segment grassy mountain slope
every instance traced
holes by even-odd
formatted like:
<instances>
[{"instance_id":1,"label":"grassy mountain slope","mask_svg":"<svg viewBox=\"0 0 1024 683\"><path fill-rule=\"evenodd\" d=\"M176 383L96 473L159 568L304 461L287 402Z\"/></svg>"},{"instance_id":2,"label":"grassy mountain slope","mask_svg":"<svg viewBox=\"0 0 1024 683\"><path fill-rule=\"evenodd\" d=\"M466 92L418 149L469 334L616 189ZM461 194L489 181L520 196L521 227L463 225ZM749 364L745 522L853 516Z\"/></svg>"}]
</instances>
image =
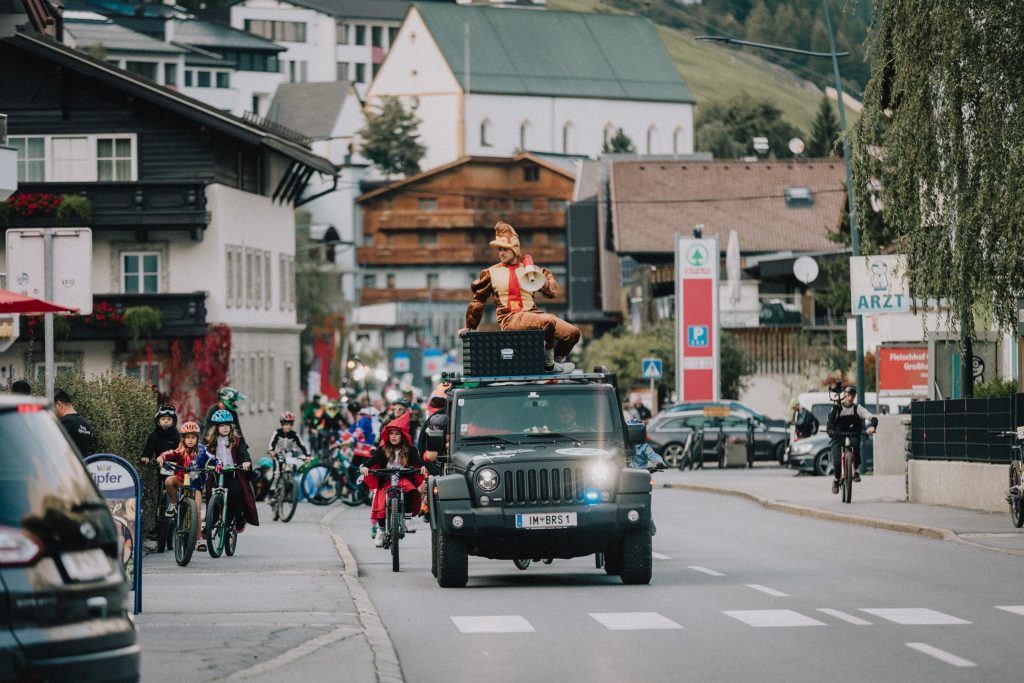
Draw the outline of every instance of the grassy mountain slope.
<instances>
[{"instance_id":1,"label":"grassy mountain slope","mask_svg":"<svg viewBox=\"0 0 1024 683\"><path fill-rule=\"evenodd\" d=\"M695 40L694 35L687 32L658 26L659 33L678 69L700 105L713 100L726 100L744 93L756 98L769 100L781 109L783 117L803 132L805 141L809 135L822 94L810 90L807 83L789 71L732 48ZM602 4L599 0L548 0L547 8L555 10L616 13L614 9ZM856 115L847 108L848 123ZM628 46L616 46L627 50Z\"/></svg>"}]
</instances>

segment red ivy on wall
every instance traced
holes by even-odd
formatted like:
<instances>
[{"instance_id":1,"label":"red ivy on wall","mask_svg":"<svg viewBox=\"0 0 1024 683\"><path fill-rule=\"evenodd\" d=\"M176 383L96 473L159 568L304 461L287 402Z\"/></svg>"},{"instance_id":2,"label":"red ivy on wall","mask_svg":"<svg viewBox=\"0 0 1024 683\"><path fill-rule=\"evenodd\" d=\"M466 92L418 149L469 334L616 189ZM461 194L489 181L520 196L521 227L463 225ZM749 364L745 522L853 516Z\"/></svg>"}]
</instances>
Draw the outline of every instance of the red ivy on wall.
<instances>
[{"instance_id":1,"label":"red ivy on wall","mask_svg":"<svg viewBox=\"0 0 1024 683\"><path fill-rule=\"evenodd\" d=\"M227 325L219 324L210 327L208 334L204 337L195 341L192 348L197 376L196 393L201 406L208 406L214 403L218 390L227 385L231 348L231 331Z\"/></svg>"}]
</instances>

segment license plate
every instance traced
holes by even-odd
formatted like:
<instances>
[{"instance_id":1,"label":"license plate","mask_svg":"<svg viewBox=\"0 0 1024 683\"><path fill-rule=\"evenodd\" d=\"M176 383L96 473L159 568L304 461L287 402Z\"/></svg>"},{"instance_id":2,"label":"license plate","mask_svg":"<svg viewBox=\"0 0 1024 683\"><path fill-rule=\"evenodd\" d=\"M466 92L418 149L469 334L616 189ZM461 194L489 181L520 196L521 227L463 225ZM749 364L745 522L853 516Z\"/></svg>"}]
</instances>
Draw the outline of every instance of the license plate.
<instances>
[{"instance_id":1,"label":"license plate","mask_svg":"<svg viewBox=\"0 0 1024 683\"><path fill-rule=\"evenodd\" d=\"M547 529L577 527L577 513L573 512L564 512L562 513L542 513L520 514L516 514L516 528L533 529Z\"/></svg>"},{"instance_id":2,"label":"license plate","mask_svg":"<svg viewBox=\"0 0 1024 683\"><path fill-rule=\"evenodd\" d=\"M87 581L99 579L108 575L111 570L110 562L104 552L100 548L86 551L61 553L61 560L66 572L72 580L81 581Z\"/></svg>"}]
</instances>

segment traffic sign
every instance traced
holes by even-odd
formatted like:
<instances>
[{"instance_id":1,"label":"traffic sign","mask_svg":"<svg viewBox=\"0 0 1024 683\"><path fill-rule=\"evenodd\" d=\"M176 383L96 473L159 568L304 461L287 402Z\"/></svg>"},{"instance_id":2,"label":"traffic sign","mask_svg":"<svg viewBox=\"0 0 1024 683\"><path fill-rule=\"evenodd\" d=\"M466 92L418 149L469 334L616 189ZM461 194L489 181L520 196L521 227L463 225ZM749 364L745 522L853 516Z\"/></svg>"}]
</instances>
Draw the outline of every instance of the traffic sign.
<instances>
[{"instance_id":1,"label":"traffic sign","mask_svg":"<svg viewBox=\"0 0 1024 683\"><path fill-rule=\"evenodd\" d=\"M676 392L679 401L706 401L718 399L719 369L719 317L718 304L719 284L718 279L720 254L717 239L686 238L678 235L676 243L675 273L676 277Z\"/></svg>"},{"instance_id":2,"label":"traffic sign","mask_svg":"<svg viewBox=\"0 0 1024 683\"><path fill-rule=\"evenodd\" d=\"M409 353L404 351L399 351L394 353L393 362L393 371L396 373L401 373L410 371L411 365L411 358Z\"/></svg>"},{"instance_id":3,"label":"traffic sign","mask_svg":"<svg viewBox=\"0 0 1024 683\"><path fill-rule=\"evenodd\" d=\"M646 379L661 379L663 375L663 368L662 359L658 358L644 358L642 361L642 376Z\"/></svg>"},{"instance_id":4,"label":"traffic sign","mask_svg":"<svg viewBox=\"0 0 1024 683\"><path fill-rule=\"evenodd\" d=\"M702 348L707 347L709 343L708 325L690 325L687 329L687 345L692 348Z\"/></svg>"}]
</instances>

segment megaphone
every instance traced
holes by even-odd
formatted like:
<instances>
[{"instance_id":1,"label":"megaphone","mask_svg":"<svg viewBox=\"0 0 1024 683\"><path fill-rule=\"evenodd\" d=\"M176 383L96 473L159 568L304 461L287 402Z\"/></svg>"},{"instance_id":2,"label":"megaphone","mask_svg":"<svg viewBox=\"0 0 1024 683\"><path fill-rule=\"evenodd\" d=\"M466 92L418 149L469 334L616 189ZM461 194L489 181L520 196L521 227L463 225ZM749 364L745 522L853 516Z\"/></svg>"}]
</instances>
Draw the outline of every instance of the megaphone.
<instances>
[{"instance_id":1,"label":"megaphone","mask_svg":"<svg viewBox=\"0 0 1024 683\"><path fill-rule=\"evenodd\" d=\"M521 279L520 285L525 291L534 292L539 290L546 284L546 279L541 269L534 265L531 255L526 255L523 257L524 273Z\"/></svg>"}]
</instances>

